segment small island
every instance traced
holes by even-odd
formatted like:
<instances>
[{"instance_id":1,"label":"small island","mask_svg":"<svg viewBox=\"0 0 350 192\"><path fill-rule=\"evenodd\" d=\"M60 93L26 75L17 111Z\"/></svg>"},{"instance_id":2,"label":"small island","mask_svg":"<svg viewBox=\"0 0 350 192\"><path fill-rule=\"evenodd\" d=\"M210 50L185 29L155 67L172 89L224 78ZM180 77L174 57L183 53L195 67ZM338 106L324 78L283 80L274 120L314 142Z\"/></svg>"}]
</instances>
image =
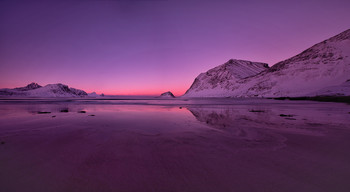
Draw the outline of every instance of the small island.
<instances>
[{"instance_id":1,"label":"small island","mask_svg":"<svg viewBox=\"0 0 350 192\"><path fill-rule=\"evenodd\" d=\"M172 92L169 91L167 92L162 93L159 97L166 98L175 98L175 97Z\"/></svg>"}]
</instances>

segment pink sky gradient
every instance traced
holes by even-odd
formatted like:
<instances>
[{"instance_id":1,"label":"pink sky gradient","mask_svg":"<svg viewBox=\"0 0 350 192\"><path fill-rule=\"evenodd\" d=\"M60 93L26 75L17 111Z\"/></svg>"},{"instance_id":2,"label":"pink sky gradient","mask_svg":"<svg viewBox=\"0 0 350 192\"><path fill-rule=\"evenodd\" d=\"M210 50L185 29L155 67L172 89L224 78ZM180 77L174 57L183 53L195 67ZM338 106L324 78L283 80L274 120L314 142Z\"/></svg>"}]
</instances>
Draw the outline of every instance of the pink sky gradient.
<instances>
[{"instance_id":1,"label":"pink sky gradient","mask_svg":"<svg viewBox=\"0 0 350 192\"><path fill-rule=\"evenodd\" d=\"M265 62L271 65L295 55L309 47L349 28L350 2L345 0L313 1L252 1L248 0L230 1L185 1L139 0L81 1L15 1L5 0L0 2L0 87L20 87L34 81L42 85L52 83L61 83L90 92L125 95L158 95L163 92L171 91L177 96L182 95L189 87L198 74L225 62L231 58Z\"/></svg>"}]
</instances>

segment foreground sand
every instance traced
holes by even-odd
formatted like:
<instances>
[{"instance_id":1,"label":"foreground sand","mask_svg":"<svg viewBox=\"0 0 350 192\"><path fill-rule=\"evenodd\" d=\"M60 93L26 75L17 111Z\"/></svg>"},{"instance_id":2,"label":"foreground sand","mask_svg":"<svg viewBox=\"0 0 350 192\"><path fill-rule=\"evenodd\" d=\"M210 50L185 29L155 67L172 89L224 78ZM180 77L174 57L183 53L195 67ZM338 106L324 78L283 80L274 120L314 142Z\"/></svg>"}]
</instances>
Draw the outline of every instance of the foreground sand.
<instances>
[{"instance_id":1,"label":"foreground sand","mask_svg":"<svg viewBox=\"0 0 350 192\"><path fill-rule=\"evenodd\" d=\"M346 104L332 103L271 101L265 104L213 105L152 105L89 104L53 103L36 104L26 103L1 103L0 115L0 191L177 191L323 191L350 191L350 155L349 151L350 141L350 115ZM87 113L77 113L83 110ZM52 112L39 114L37 112Z\"/></svg>"}]
</instances>

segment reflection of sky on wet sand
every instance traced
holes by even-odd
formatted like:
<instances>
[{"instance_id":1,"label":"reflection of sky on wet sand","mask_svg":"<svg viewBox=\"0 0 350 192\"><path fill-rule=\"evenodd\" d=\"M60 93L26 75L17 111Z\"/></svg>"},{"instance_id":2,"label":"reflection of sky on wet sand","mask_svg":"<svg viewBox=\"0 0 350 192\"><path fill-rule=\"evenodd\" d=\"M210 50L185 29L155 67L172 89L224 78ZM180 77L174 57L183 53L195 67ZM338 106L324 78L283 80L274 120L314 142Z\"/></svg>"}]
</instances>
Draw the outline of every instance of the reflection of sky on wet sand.
<instances>
[{"instance_id":1,"label":"reflection of sky on wet sand","mask_svg":"<svg viewBox=\"0 0 350 192\"><path fill-rule=\"evenodd\" d=\"M141 105L134 101L97 101L49 102L45 101L35 102L2 102L0 110L0 138L5 144L0 145L1 160L0 185L8 191L28 189L35 191L169 191L234 191L242 191L264 189L274 192L276 187L282 191L321 191L329 187L338 191L349 186L345 180L350 174L347 164L350 160L346 147L350 144L347 139L350 134L350 123L348 105L337 103L299 102L285 102L269 100L240 100L224 100L143 100ZM37 112L50 112L41 115ZM77 113L83 110L87 113ZM320 185L311 185L322 182Z\"/></svg>"},{"instance_id":2,"label":"reflection of sky on wet sand","mask_svg":"<svg viewBox=\"0 0 350 192\"><path fill-rule=\"evenodd\" d=\"M236 100L214 99L206 100L202 99L196 100L162 100L152 99L150 100L89 100L87 104L85 100L74 100L70 102L53 102L50 100L29 101L2 103L0 111L0 119L5 123L11 119L16 122L16 119L23 119L43 121L50 119L51 122L68 120L72 122L87 121L100 122L108 122L112 125L121 122L128 123L128 127L138 126L151 127L157 127L160 121L164 124L164 128L159 128L166 132L168 126L175 124L179 125L176 129L180 130L192 125L203 125L223 130L242 129L274 129L280 131L293 131L308 134L313 134L321 133L324 128L340 127L342 126L346 128L350 123L347 110L348 105L337 103L299 102L284 102L269 100ZM41 112L50 112L46 114L37 114ZM92 119L90 115L96 115ZM188 126L183 124L188 122ZM87 113L78 113L82 111Z\"/></svg>"}]
</instances>

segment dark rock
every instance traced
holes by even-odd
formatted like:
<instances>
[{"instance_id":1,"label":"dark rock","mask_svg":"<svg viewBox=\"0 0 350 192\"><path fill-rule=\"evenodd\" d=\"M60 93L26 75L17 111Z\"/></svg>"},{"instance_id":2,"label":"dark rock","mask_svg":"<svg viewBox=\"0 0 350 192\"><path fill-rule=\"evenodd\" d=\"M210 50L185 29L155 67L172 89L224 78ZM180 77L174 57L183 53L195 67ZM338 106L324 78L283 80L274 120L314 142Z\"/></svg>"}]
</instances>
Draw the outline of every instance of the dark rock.
<instances>
[{"instance_id":1,"label":"dark rock","mask_svg":"<svg viewBox=\"0 0 350 192\"><path fill-rule=\"evenodd\" d=\"M280 114L281 117L293 117L295 115L292 115Z\"/></svg>"},{"instance_id":2,"label":"dark rock","mask_svg":"<svg viewBox=\"0 0 350 192\"><path fill-rule=\"evenodd\" d=\"M264 112L266 111L260 110L251 110L248 112L256 112L259 113Z\"/></svg>"},{"instance_id":3,"label":"dark rock","mask_svg":"<svg viewBox=\"0 0 350 192\"><path fill-rule=\"evenodd\" d=\"M78 111L78 113L86 113L86 111Z\"/></svg>"},{"instance_id":4,"label":"dark rock","mask_svg":"<svg viewBox=\"0 0 350 192\"><path fill-rule=\"evenodd\" d=\"M90 116L96 116L92 114L93 115L87 115Z\"/></svg>"},{"instance_id":5,"label":"dark rock","mask_svg":"<svg viewBox=\"0 0 350 192\"><path fill-rule=\"evenodd\" d=\"M57 116L52 116L52 118L55 118Z\"/></svg>"},{"instance_id":6,"label":"dark rock","mask_svg":"<svg viewBox=\"0 0 350 192\"><path fill-rule=\"evenodd\" d=\"M160 95L160 97L164 97L175 98L175 97L172 92L168 91L169 92L165 92Z\"/></svg>"},{"instance_id":7,"label":"dark rock","mask_svg":"<svg viewBox=\"0 0 350 192\"><path fill-rule=\"evenodd\" d=\"M39 112L36 113L40 114L50 114L52 112L39 111Z\"/></svg>"},{"instance_id":8,"label":"dark rock","mask_svg":"<svg viewBox=\"0 0 350 192\"><path fill-rule=\"evenodd\" d=\"M3 140L1 143L2 145L6 143L4 142Z\"/></svg>"},{"instance_id":9,"label":"dark rock","mask_svg":"<svg viewBox=\"0 0 350 192\"><path fill-rule=\"evenodd\" d=\"M67 109L63 109L59 112L65 112L66 113L70 111Z\"/></svg>"}]
</instances>

